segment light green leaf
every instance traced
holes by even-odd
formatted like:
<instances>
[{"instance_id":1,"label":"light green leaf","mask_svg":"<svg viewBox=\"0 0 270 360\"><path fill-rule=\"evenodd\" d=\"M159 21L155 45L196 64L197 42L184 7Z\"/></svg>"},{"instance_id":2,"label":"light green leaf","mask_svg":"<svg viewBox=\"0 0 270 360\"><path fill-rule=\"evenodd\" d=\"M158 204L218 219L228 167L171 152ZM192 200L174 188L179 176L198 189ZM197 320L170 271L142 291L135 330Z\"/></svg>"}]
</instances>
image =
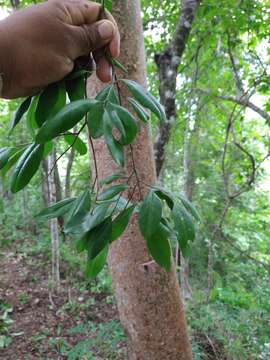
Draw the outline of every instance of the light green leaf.
<instances>
[{"instance_id":1,"label":"light green leaf","mask_svg":"<svg viewBox=\"0 0 270 360\"><path fill-rule=\"evenodd\" d=\"M87 147L83 141L76 135L70 134L66 134L68 135L64 135L64 139L70 146L74 147L77 152L81 155L85 155L87 152Z\"/></svg>"},{"instance_id":2,"label":"light green leaf","mask_svg":"<svg viewBox=\"0 0 270 360\"><path fill-rule=\"evenodd\" d=\"M166 120L166 115L163 106L148 92L139 84L132 80L122 80L126 85L137 101L143 106L147 108L153 112L158 118L161 122L165 122Z\"/></svg>"},{"instance_id":3,"label":"light green leaf","mask_svg":"<svg viewBox=\"0 0 270 360\"><path fill-rule=\"evenodd\" d=\"M146 110L134 99L129 97L128 100L128 101L132 106L136 114L138 115L139 119L146 123L148 123L150 118L150 116Z\"/></svg>"},{"instance_id":4,"label":"light green leaf","mask_svg":"<svg viewBox=\"0 0 270 360\"><path fill-rule=\"evenodd\" d=\"M61 216L65 215L68 211L70 211L73 206L74 202L77 198L69 198L60 201L50 206L43 210L35 216L37 218L43 220L47 220Z\"/></svg>"},{"instance_id":5,"label":"light green leaf","mask_svg":"<svg viewBox=\"0 0 270 360\"><path fill-rule=\"evenodd\" d=\"M181 201L186 209L197 221L201 221L201 218L198 212L194 206L188 199L183 196L179 195L178 197Z\"/></svg>"},{"instance_id":6,"label":"light green leaf","mask_svg":"<svg viewBox=\"0 0 270 360\"><path fill-rule=\"evenodd\" d=\"M119 104L119 102L118 97L116 93L113 85L108 85L110 86L105 87L101 92L97 94L96 99L97 100L104 102L108 102L112 103Z\"/></svg>"},{"instance_id":7,"label":"light green leaf","mask_svg":"<svg viewBox=\"0 0 270 360\"><path fill-rule=\"evenodd\" d=\"M101 181L100 180L100 185L103 186L103 185L107 185L119 179L127 178L128 177L124 174L120 173L117 173L113 174L107 177Z\"/></svg>"},{"instance_id":8,"label":"light green leaf","mask_svg":"<svg viewBox=\"0 0 270 360\"><path fill-rule=\"evenodd\" d=\"M108 200L113 198L120 193L129 188L127 184L118 184L120 185L115 185L105 190L100 194L98 196L97 200L99 201L103 201Z\"/></svg>"}]
</instances>

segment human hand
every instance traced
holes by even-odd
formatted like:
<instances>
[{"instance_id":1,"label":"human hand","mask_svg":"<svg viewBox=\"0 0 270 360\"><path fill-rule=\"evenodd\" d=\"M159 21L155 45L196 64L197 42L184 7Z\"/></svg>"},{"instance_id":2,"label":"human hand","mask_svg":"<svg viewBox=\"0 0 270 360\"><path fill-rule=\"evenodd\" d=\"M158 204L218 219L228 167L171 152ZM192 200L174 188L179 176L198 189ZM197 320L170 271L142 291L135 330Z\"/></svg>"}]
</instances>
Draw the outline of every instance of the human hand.
<instances>
[{"instance_id":1,"label":"human hand","mask_svg":"<svg viewBox=\"0 0 270 360\"><path fill-rule=\"evenodd\" d=\"M113 58L119 56L120 37L116 23L111 15L107 14L107 20L100 20L101 6L96 3L85 0L51 0L16 12L4 20L0 22L0 72L3 81L2 98L13 98L33 95L49 84L60 80L73 70L75 60L82 56L87 56L92 52L97 64L97 76L104 82L110 81L112 74L111 66L105 56L104 50L106 46Z\"/></svg>"}]
</instances>

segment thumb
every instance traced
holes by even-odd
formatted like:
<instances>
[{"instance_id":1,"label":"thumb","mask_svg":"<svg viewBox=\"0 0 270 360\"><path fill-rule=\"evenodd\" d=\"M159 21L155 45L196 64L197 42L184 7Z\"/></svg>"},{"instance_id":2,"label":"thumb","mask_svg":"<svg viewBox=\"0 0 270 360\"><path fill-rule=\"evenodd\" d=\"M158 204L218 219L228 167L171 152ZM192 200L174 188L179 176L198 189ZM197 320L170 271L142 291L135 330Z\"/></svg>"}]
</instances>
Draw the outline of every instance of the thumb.
<instances>
[{"instance_id":1,"label":"thumb","mask_svg":"<svg viewBox=\"0 0 270 360\"><path fill-rule=\"evenodd\" d=\"M115 25L111 21L107 20L102 20L90 25L76 26L71 26L72 30L72 35L74 42L72 51L73 59L75 59L81 56L89 54L91 52L98 50L102 48L106 45L110 43L113 38L116 31Z\"/></svg>"}]
</instances>

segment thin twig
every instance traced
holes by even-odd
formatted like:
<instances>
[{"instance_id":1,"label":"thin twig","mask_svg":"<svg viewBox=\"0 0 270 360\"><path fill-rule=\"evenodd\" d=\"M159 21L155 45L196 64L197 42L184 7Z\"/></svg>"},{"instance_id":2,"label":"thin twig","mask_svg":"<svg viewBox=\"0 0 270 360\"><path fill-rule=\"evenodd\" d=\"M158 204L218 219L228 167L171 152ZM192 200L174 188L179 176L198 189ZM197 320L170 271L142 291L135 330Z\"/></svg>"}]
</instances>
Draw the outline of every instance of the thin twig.
<instances>
[{"instance_id":1,"label":"thin twig","mask_svg":"<svg viewBox=\"0 0 270 360\"><path fill-rule=\"evenodd\" d=\"M80 129L74 140L70 146L56 159L49 173L49 175L51 175L56 165L61 158L73 147L77 140L81 132L82 132L86 125L86 123L84 123L82 127Z\"/></svg>"}]
</instances>

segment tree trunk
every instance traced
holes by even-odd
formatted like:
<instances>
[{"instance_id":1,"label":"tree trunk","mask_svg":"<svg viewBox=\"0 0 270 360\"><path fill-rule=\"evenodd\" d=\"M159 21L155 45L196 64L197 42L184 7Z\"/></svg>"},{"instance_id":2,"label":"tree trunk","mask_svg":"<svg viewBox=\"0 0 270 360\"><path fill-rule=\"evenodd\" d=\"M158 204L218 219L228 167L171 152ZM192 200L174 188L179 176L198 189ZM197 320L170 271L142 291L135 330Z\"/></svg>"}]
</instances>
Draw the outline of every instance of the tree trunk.
<instances>
[{"instance_id":1,"label":"tree trunk","mask_svg":"<svg viewBox=\"0 0 270 360\"><path fill-rule=\"evenodd\" d=\"M113 280L114 289L121 321L129 340L129 360L157 360L161 359L182 360L192 360L191 350L188 338L183 306L180 295L180 291L176 277L175 269L168 274L149 258L145 242L138 229L136 215L134 215L128 229L122 237L111 246L109 257L109 265ZM118 23L122 37L121 61L128 70L129 77L146 86L145 62L140 4L139 0L114 0L114 15ZM148 127L142 125L139 137L133 146L133 156L139 177L144 183L151 184L155 183L156 178L152 144ZM94 143L98 164L98 171L101 179L117 170L107 150L104 141L99 140ZM126 151L126 171L129 175L133 171L131 151ZM93 95L94 85L91 81L89 85L89 93ZM142 186L142 192L145 196L148 189ZM124 97L128 94L122 88L121 93ZM135 193L136 200L140 199L140 193ZM97 91L101 87L95 82ZM135 184L131 182L131 188Z\"/></svg>"},{"instance_id":2,"label":"tree trunk","mask_svg":"<svg viewBox=\"0 0 270 360\"><path fill-rule=\"evenodd\" d=\"M58 223L57 219L50 219L50 233L51 237L52 255L52 270L51 277L53 290L58 291L60 287L60 275L59 258L60 260L59 243ZM48 157L48 192L49 204L54 204L57 199L56 194L55 175L54 170L51 172L55 162L55 154L53 151Z\"/></svg>"}]
</instances>

